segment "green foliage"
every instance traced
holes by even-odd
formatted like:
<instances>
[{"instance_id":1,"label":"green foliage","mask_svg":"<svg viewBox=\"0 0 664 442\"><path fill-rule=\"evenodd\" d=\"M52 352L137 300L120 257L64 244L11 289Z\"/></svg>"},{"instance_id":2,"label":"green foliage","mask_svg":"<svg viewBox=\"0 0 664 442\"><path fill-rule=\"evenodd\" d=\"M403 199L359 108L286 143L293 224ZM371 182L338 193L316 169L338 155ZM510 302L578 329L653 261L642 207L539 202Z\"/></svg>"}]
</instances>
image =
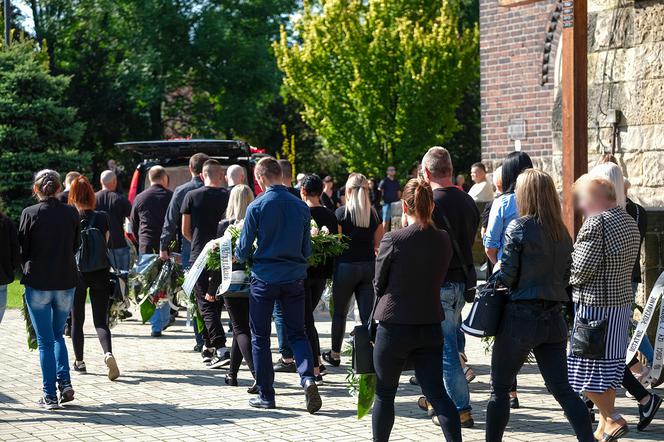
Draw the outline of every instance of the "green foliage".
<instances>
[{"instance_id":1,"label":"green foliage","mask_svg":"<svg viewBox=\"0 0 664 442\"><path fill-rule=\"evenodd\" d=\"M63 76L54 76L49 73L46 53L37 49L33 42L13 42L10 47L0 50L0 194L5 202L8 216L16 220L24 207L30 204L32 177L35 172L46 167L63 172L70 170L84 170L91 160L89 156L77 150L85 126L77 120L76 110L64 104L66 90L70 79Z\"/></svg>"},{"instance_id":2,"label":"green foliage","mask_svg":"<svg viewBox=\"0 0 664 442\"><path fill-rule=\"evenodd\" d=\"M459 31L458 8L446 2L432 2L424 0L325 0L318 3L305 2L302 15L294 24L295 43L282 29L281 41L274 45L279 65L285 75L284 82L287 92L304 105L303 118L324 139L326 146L343 157L350 169L377 175L390 163L405 171L430 146L448 139L459 127L455 114L468 83L474 79L478 64L477 50L478 34L477 28Z\"/></svg>"}]
</instances>

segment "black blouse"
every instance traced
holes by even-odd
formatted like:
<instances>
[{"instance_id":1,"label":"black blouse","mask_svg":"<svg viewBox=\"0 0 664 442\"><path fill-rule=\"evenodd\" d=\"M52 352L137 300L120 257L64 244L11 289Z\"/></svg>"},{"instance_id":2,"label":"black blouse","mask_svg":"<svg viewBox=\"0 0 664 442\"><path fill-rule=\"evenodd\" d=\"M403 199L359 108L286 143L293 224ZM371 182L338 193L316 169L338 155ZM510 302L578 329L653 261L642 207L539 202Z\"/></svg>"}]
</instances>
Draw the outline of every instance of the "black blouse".
<instances>
[{"instance_id":1,"label":"black blouse","mask_svg":"<svg viewBox=\"0 0 664 442\"><path fill-rule=\"evenodd\" d=\"M23 210L19 228L19 239L24 275L22 279L22 284L38 290L64 290L74 288L77 282L77 270L75 260L75 254L80 244L80 220L78 212L74 207L63 204L55 198L49 198Z\"/></svg>"}]
</instances>

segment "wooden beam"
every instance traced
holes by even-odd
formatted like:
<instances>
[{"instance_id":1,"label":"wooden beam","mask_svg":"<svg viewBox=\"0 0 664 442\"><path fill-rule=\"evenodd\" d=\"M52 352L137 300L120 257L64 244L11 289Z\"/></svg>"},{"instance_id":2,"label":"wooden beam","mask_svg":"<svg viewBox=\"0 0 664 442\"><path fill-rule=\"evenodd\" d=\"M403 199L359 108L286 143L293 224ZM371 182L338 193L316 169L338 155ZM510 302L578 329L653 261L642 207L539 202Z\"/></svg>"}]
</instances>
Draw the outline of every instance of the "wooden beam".
<instances>
[{"instance_id":1,"label":"wooden beam","mask_svg":"<svg viewBox=\"0 0 664 442\"><path fill-rule=\"evenodd\" d=\"M563 140L563 214L565 223L573 238L581 225L581 215L575 211L572 189L573 184L577 178L587 172L588 159L587 146L588 141L587 112L587 0L563 0L562 63L562 118Z\"/></svg>"}]
</instances>

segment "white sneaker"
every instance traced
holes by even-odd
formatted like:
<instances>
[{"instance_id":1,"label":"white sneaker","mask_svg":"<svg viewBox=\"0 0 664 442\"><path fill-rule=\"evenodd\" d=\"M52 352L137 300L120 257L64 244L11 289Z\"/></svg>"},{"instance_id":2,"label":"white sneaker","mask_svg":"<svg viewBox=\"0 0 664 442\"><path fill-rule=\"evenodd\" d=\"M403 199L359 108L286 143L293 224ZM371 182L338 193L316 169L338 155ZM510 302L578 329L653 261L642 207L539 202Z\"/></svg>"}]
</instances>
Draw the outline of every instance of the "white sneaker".
<instances>
[{"instance_id":1,"label":"white sneaker","mask_svg":"<svg viewBox=\"0 0 664 442\"><path fill-rule=\"evenodd\" d=\"M114 381L120 376L120 372L116 361L114 357L111 353L107 353L105 357L105 363L108 369L108 376L109 380Z\"/></svg>"}]
</instances>

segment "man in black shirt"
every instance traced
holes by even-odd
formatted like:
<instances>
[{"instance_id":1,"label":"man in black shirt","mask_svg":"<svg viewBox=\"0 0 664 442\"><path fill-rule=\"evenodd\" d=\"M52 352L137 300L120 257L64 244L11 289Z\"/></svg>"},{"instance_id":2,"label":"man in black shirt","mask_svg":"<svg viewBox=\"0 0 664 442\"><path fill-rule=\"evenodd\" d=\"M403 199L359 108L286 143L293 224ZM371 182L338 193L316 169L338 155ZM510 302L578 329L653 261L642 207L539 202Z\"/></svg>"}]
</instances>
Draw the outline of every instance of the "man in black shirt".
<instances>
[{"instance_id":1,"label":"man in black shirt","mask_svg":"<svg viewBox=\"0 0 664 442\"><path fill-rule=\"evenodd\" d=\"M68 200L69 190L72 182L82 174L76 171L71 171L66 174L64 184L65 188L63 192L60 193L57 197L60 202L64 204L68 204Z\"/></svg>"},{"instance_id":2,"label":"man in black shirt","mask_svg":"<svg viewBox=\"0 0 664 442\"><path fill-rule=\"evenodd\" d=\"M391 204L400 200L401 196L401 190L399 182L395 179L396 173L395 167L391 166L387 168L385 179L381 180L378 186L378 190L381 192L383 201L382 216L383 226L386 233L390 230L391 222Z\"/></svg>"},{"instance_id":3,"label":"man in black shirt","mask_svg":"<svg viewBox=\"0 0 664 442\"><path fill-rule=\"evenodd\" d=\"M124 236L124 222L130 216L132 207L128 199L124 196L117 192L117 178L114 172L107 170L101 173L100 181L102 188L96 195L96 209L108 213L110 222L109 257L114 268L123 271L129 271L130 251Z\"/></svg>"},{"instance_id":4,"label":"man in black shirt","mask_svg":"<svg viewBox=\"0 0 664 442\"><path fill-rule=\"evenodd\" d=\"M288 191L299 199L301 198L300 192L292 186L293 173L293 169L292 165L289 160L283 159L279 159L278 162L282 170L283 177L282 178L282 184L286 187Z\"/></svg>"},{"instance_id":5,"label":"man in black shirt","mask_svg":"<svg viewBox=\"0 0 664 442\"><path fill-rule=\"evenodd\" d=\"M453 255L441 291L441 302L446 316L442 324L444 336L444 344L443 361L445 369L443 375L447 392L454 402L460 414L462 426L468 428L474 425L471 410L468 385L458 354L464 350L459 348L457 334L460 326L462 309L465 303L464 292L466 288L475 287L476 277L473 261L472 248L476 236L480 220L479 210L471 197L452 183L453 169L450 153L442 147L431 147L422 160L422 169L425 179L433 189L435 206L433 214L434 223L440 229L447 230L453 245Z\"/></svg>"},{"instance_id":6,"label":"man in black shirt","mask_svg":"<svg viewBox=\"0 0 664 442\"><path fill-rule=\"evenodd\" d=\"M159 243L166 212L173 194L168 188L169 178L165 169L160 166L153 166L149 171L148 176L151 186L136 197L130 216L131 228L138 241L139 260L143 254L159 254ZM159 338L170 320L170 307L169 303L162 303L155 311L151 319L151 335Z\"/></svg>"},{"instance_id":7,"label":"man in black shirt","mask_svg":"<svg viewBox=\"0 0 664 442\"><path fill-rule=\"evenodd\" d=\"M196 260L208 242L216 238L218 224L224 217L229 198L228 191L222 187L224 175L222 166L215 160L207 160L203 167L204 187L191 191L185 196L182 206L182 235L191 242L191 262ZM198 306L205 323L203 334L205 345L202 352L204 363L209 363L209 368L220 368L230 363L230 355L225 345L226 341L225 332L220 319L223 303L222 297L217 298L215 293L208 293L209 279L208 271L203 270L194 288L197 300Z\"/></svg>"}]
</instances>

